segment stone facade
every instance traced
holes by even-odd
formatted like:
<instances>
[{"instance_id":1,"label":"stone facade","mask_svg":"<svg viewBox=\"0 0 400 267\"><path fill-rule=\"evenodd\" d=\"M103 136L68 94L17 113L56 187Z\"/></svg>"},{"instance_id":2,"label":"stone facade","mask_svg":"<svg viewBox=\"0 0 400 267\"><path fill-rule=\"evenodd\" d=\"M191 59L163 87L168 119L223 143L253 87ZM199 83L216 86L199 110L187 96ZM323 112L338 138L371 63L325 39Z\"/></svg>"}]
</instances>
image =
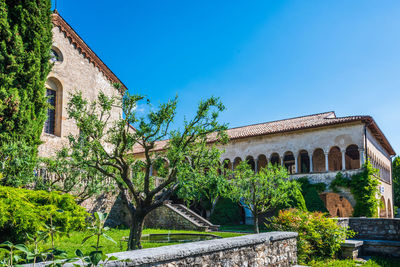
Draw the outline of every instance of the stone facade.
<instances>
[{"instance_id":1,"label":"stone facade","mask_svg":"<svg viewBox=\"0 0 400 267\"><path fill-rule=\"evenodd\" d=\"M78 135L78 130L74 121L68 119L66 108L70 94L77 91L82 91L83 97L90 100L95 100L101 90L108 96L120 96L120 92L114 88L110 79L106 77L100 66L95 67L95 61L89 57L89 51L93 53L88 46L86 50L76 45L80 42L83 42L75 32L70 28L66 29L63 27L55 25L52 30L53 36L53 48L59 59L54 61L54 65L46 83L46 87L56 92L55 102L55 125L54 134L51 134L43 132L41 139L43 143L39 148L39 155L43 157L52 157L59 149L68 144L67 138L69 134ZM118 107L112 108L111 122L122 115L122 109ZM53 21L61 21L69 27L65 22L58 14L53 14ZM97 58L97 61L101 60Z\"/></svg>"},{"instance_id":2,"label":"stone facade","mask_svg":"<svg viewBox=\"0 0 400 267\"><path fill-rule=\"evenodd\" d=\"M394 219L372 218L337 218L339 225L350 227L349 228L357 233L354 239L371 240L375 240L400 241L400 219Z\"/></svg>"},{"instance_id":3,"label":"stone facade","mask_svg":"<svg viewBox=\"0 0 400 267\"><path fill-rule=\"evenodd\" d=\"M366 256L375 256L373 255L400 258L400 219L370 218L338 218L337 220L339 225L347 227L357 233L353 239L362 241L363 243L360 250L360 254Z\"/></svg>"},{"instance_id":4,"label":"stone facade","mask_svg":"<svg viewBox=\"0 0 400 267\"><path fill-rule=\"evenodd\" d=\"M121 260L128 260L125 262L118 261L107 263L106 266L158 266L162 267L185 266L204 266L215 267L222 266L226 267L257 266L294 266L297 262L297 240L296 242L297 233L287 232L271 232L255 235L251 235L221 239L182 244L157 248L145 249L138 251L132 251L115 253L110 254L117 257Z\"/></svg>"},{"instance_id":5,"label":"stone facade","mask_svg":"<svg viewBox=\"0 0 400 267\"><path fill-rule=\"evenodd\" d=\"M233 169L242 161L247 160L256 171L270 162L280 164L287 167L293 180L302 177L307 177L311 183L324 183L329 185L339 172L349 177L359 172L367 156L374 166L380 170L380 193L377 197L381 198L385 207L380 212L380 217L393 217L393 209L391 177L391 162L390 153L383 147L370 130L366 130L365 124L361 121L344 124L340 124L301 130L291 131L232 140L221 148L224 152L221 158L228 169ZM333 193L328 190L321 196L330 214L335 217L351 216L355 201L349 190L342 188L342 193ZM246 223L252 223L251 213L246 212ZM349 157L350 152L355 156L355 160Z\"/></svg>"}]
</instances>

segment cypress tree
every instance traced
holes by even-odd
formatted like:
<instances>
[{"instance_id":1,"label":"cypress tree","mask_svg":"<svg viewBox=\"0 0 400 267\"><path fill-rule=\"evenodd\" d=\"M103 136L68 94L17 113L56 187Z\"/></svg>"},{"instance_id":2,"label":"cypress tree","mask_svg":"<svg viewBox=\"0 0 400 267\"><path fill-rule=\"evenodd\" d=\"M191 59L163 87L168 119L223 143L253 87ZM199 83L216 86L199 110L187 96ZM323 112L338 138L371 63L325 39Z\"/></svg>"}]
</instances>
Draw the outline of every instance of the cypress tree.
<instances>
[{"instance_id":1,"label":"cypress tree","mask_svg":"<svg viewBox=\"0 0 400 267\"><path fill-rule=\"evenodd\" d=\"M32 157L36 157L37 149L39 144L48 105L44 85L48 74L51 70L50 53L52 43L51 0L0 0L0 145L11 143L21 144L22 147L28 146ZM5 170L0 171L4 174Z\"/></svg>"}]
</instances>

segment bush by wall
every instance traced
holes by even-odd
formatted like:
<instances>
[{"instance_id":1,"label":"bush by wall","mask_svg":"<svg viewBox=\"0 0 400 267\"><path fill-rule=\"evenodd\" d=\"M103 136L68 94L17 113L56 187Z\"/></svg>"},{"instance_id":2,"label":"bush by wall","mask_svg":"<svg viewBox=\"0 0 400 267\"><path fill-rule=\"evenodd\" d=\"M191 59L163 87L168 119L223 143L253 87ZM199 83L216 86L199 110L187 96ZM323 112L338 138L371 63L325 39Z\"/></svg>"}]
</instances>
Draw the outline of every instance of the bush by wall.
<instances>
[{"instance_id":1,"label":"bush by wall","mask_svg":"<svg viewBox=\"0 0 400 267\"><path fill-rule=\"evenodd\" d=\"M24 189L0 186L0 242L6 241L21 242L25 241L26 237L26 233L30 234L34 234L39 230L43 229L44 225L50 221L50 216L52 216L53 224L63 231L78 230L84 229L86 225L85 221L88 215L84 208L76 204L74 197L68 194L63 194L56 192L36 191Z\"/></svg>"},{"instance_id":2,"label":"bush by wall","mask_svg":"<svg viewBox=\"0 0 400 267\"><path fill-rule=\"evenodd\" d=\"M273 230L282 231L291 231L298 232L298 239L297 243L298 251L298 257L299 263L306 263L314 259L332 258L339 251L341 242L342 244L346 238L354 235L355 234L345 228L340 226L333 220L328 218L324 213L318 212L313 212L300 211L296 209L287 209L279 212L278 216L271 219L268 227Z\"/></svg>"},{"instance_id":3,"label":"bush by wall","mask_svg":"<svg viewBox=\"0 0 400 267\"><path fill-rule=\"evenodd\" d=\"M225 198L220 198L217 203L213 213L211 214L210 219L211 222L218 225L235 224L241 222L240 208L239 204L232 201L232 200Z\"/></svg>"},{"instance_id":4,"label":"bush by wall","mask_svg":"<svg viewBox=\"0 0 400 267\"><path fill-rule=\"evenodd\" d=\"M319 194L323 192L326 188L326 184L322 183L312 184L309 181L307 177L303 177L296 180L297 182L301 184L302 193L304 198L307 209L307 210L312 212L317 211L324 212L328 212L323 202L319 196Z\"/></svg>"},{"instance_id":5,"label":"bush by wall","mask_svg":"<svg viewBox=\"0 0 400 267\"><path fill-rule=\"evenodd\" d=\"M368 160L363 166L363 171L354 175L349 178L343 176L343 174L339 172L333 181L331 182L330 187L334 192L338 192L341 190L337 187L344 187L349 188L356 201L353 214L354 217L377 217L378 213L379 200L375 196L380 193L378 187L380 181L377 179L379 171L373 167L371 163Z\"/></svg>"}]
</instances>

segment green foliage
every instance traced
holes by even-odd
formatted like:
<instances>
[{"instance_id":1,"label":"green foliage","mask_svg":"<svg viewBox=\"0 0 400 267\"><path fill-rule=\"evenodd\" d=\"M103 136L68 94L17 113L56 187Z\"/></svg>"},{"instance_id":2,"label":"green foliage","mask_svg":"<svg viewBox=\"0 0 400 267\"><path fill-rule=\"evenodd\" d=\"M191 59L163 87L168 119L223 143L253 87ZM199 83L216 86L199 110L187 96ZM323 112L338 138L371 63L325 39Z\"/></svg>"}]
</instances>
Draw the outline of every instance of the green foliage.
<instances>
[{"instance_id":1,"label":"green foliage","mask_svg":"<svg viewBox=\"0 0 400 267\"><path fill-rule=\"evenodd\" d=\"M81 158L73 155L68 155L67 149L65 148L57 152L56 157L52 158L40 158L40 165L45 167L47 174L52 174L53 179L50 180L43 177L36 178L36 188L41 189L45 189L51 191L59 191L64 193L68 193L75 196L76 201L80 204L87 199L93 196L99 195L114 190L115 184L110 182L109 179L105 179L104 175L94 168L89 168L81 162Z\"/></svg>"},{"instance_id":2,"label":"green foliage","mask_svg":"<svg viewBox=\"0 0 400 267\"><path fill-rule=\"evenodd\" d=\"M88 264L85 266L97 266L102 260L104 265L111 260L117 260L117 258L113 256L109 257L101 250L102 246L100 246L100 237L102 237L116 244L117 244L112 238L105 233L110 228L103 226L107 218L107 214L99 212L94 213L94 220L92 226L88 227L90 234L82 240L82 245L87 241L93 237L96 237L96 245L92 246L95 250L90 252L86 257L83 252L79 249L75 250L75 255L83 262Z\"/></svg>"},{"instance_id":3,"label":"green foliage","mask_svg":"<svg viewBox=\"0 0 400 267\"><path fill-rule=\"evenodd\" d=\"M246 162L241 162L236 168L234 172L234 178L229 181L229 185L224 196L241 203L241 205L249 209L253 215L254 221L254 230L257 234L259 232L258 223L258 216L264 213L272 211L278 207L287 203L291 186L294 186L298 183L288 180L288 173L285 167L268 164L267 167L261 169L256 174Z\"/></svg>"},{"instance_id":4,"label":"green foliage","mask_svg":"<svg viewBox=\"0 0 400 267\"><path fill-rule=\"evenodd\" d=\"M149 112L143 116L139 116L136 112L136 107L142 104L144 97L137 95L131 95L127 92L121 99L106 96L101 91L95 101L90 102L82 97L82 92L71 95L67 110L69 118L75 120L81 136L69 136L70 145L68 156L78 160L87 168L95 169L118 185L122 201L132 218L131 235L129 235L128 250L141 248L140 240L144 219L148 213L160 206L175 193L179 187L206 174L205 170L220 158L221 153L217 147L221 142L226 140L225 125L221 125L217 120L219 113L225 109L218 98L213 97L199 103L197 111L192 120L184 120L183 127L177 130L171 130L170 127L174 122L176 114L177 98L160 105L157 109L150 105L150 101L146 101L149 106ZM122 108L123 115L110 126L111 110L114 105ZM151 175L150 170L154 170L157 174L159 183L155 183L155 177ZM143 156L137 157L132 155L132 151L141 151ZM210 133L216 142L210 145L209 141ZM163 141L162 147L158 147L158 141ZM136 131L132 131L131 125L135 127Z\"/></svg>"},{"instance_id":5,"label":"green foliage","mask_svg":"<svg viewBox=\"0 0 400 267\"><path fill-rule=\"evenodd\" d=\"M296 181L301 184L302 193L305 201L306 206L308 211L315 212L313 211L327 212L327 210L323 202L319 196L319 194L323 192L326 188L326 184L322 183L312 184L309 181L307 177L303 177L296 180Z\"/></svg>"},{"instance_id":6,"label":"green foliage","mask_svg":"<svg viewBox=\"0 0 400 267\"><path fill-rule=\"evenodd\" d=\"M34 155L34 149L22 142L15 142L9 143L5 142L0 145L0 173L3 175L0 178L0 185L18 187L24 186L33 182L35 178L33 170L37 163L37 159Z\"/></svg>"},{"instance_id":7,"label":"green foliage","mask_svg":"<svg viewBox=\"0 0 400 267\"><path fill-rule=\"evenodd\" d=\"M327 217L324 213L318 212L310 212L300 211L296 209L290 209L288 210L280 211L278 216L271 219L269 226L272 230L283 231L292 231L298 233L297 243L298 251L298 257L299 263L306 263L313 259L326 259L333 258L340 248L340 244L344 242L346 238L354 235L354 233L340 226L333 220Z\"/></svg>"},{"instance_id":8,"label":"green foliage","mask_svg":"<svg viewBox=\"0 0 400 267\"><path fill-rule=\"evenodd\" d=\"M288 189L288 201L287 203L283 203L282 205L278 207L277 212L280 210L290 208L295 208L299 210L306 211L307 211L307 208L305 200L302 193L301 184L297 181L293 181L290 185Z\"/></svg>"},{"instance_id":9,"label":"green foliage","mask_svg":"<svg viewBox=\"0 0 400 267\"><path fill-rule=\"evenodd\" d=\"M0 259L0 266L15 266L15 265L23 260L23 257L21 257L21 254L29 254L29 250L28 249L25 245L21 244L14 245L14 244L8 241L7 241L0 244L0 251L4 251L6 252L6 256L2 259Z\"/></svg>"},{"instance_id":10,"label":"green foliage","mask_svg":"<svg viewBox=\"0 0 400 267\"><path fill-rule=\"evenodd\" d=\"M66 231L82 229L86 226L85 220L88 215L84 208L77 205L72 196L67 194L61 194L57 192L35 191L31 190L0 186L0 241L24 241L26 238L26 234L34 235L39 230L46 230L45 224L50 224L50 220L60 231ZM56 212L61 209L64 212Z\"/></svg>"},{"instance_id":11,"label":"green foliage","mask_svg":"<svg viewBox=\"0 0 400 267\"><path fill-rule=\"evenodd\" d=\"M342 187L349 188L351 185L351 180L347 178L340 172L338 172L334 180L331 182L330 187L331 190L336 193L340 192L340 189L337 187Z\"/></svg>"},{"instance_id":12,"label":"green foliage","mask_svg":"<svg viewBox=\"0 0 400 267\"><path fill-rule=\"evenodd\" d=\"M210 219L211 222L218 225L222 225L238 223L241 221L240 208L239 203L231 200L232 199L226 198L219 198L213 213L211 214Z\"/></svg>"},{"instance_id":13,"label":"green foliage","mask_svg":"<svg viewBox=\"0 0 400 267\"><path fill-rule=\"evenodd\" d=\"M20 142L32 148L29 152L31 157L35 157L37 153L37 147L40 143L40 137L48 108L45 89L45 83L47 76L51 69L50 56L50 51L52 43L51 0L35 1L25 1L5 0L0 2L0 144ZM13 172L6 171L7 175Z\"/></svg>"},{"instance_id":14,"label":"green foliage","mask_svg":"<svg viewBox=\"0 0 400 267\"><path fill-rule=\"evenodd\" d=\"M344 177L340 172L335 178L329 187L335 192L339 192L339 187L344 187L349 188L356 201L353 214L354 217L376 217L378 213L379 200L375 196L379 194L378 184L379 186L378 174L379 170L375 169L368 160L363 166L362 171L354 175L350 178Z\"/></svg>"},{"instance_id":15,"label":"green foliage","mask_svg":"<svg viewBox=\"0 0 400 267\"><path fill-rule=\"evenodd\" d=\"M392 165L392 172L393 190L393 197L394 205L399 206L400 206L400 156L398 156L394 158Z\"/></svg>"}]
</instances>

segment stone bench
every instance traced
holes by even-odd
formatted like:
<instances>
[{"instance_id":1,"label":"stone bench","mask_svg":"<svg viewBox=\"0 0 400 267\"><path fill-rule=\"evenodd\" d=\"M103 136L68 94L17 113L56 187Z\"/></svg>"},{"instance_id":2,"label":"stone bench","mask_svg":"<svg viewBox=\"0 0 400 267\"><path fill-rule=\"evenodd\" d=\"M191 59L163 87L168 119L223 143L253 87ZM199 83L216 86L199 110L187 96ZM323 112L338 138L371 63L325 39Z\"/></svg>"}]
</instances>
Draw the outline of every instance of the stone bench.
<instances>
[{"instance_id":1,"label":"stone bench","mask_svg":"<svg viewBox=\"0 0 400 267\"><path fill-rule=\"evenodd\" d=\"M361 240L345 240L345 242L341 244L341 257L345 259L357 259L361 251L361 247L362 247L364 242Z\"/></svg>"}]
</instances>

